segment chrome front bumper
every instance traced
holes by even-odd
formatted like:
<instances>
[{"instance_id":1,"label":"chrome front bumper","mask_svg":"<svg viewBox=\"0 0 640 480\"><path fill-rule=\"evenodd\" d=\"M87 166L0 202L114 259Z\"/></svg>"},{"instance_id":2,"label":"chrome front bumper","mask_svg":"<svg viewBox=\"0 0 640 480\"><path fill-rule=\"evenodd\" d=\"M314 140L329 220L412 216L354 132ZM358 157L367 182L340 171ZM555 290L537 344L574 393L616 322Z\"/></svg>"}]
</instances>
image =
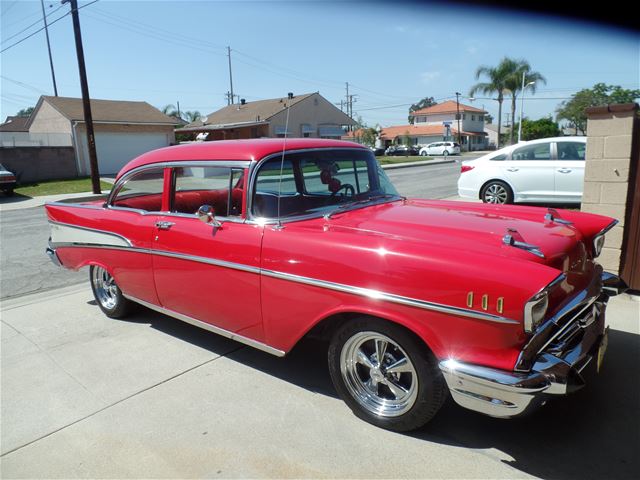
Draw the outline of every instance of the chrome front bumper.
<instances>
[{"instance_id":1,"label":"chrome front bumper","mask_svg":"<svg viewBox=\"0 0 640 480\"><path fill-rule=\"evenodd\" d=\"M581 374L589 364L603 354L606 347L605 311L608 298L625 290L624 282L614 275L604 272L593 287L575 303L571 304L550 321L555 325L555 330L537 342L532 342L526 348L536 348L531 367L527 372L498 370L482 366L462 363L452 359L443 360L439 365L454 400L461 406L495 417L509 418L524 414L544 404L551 396L567 394L584 386L585 382ZM521 358L518 363L526 364L526 359ZM597 287L597 295L593 294Z\"/></svg>"}]
</instances>

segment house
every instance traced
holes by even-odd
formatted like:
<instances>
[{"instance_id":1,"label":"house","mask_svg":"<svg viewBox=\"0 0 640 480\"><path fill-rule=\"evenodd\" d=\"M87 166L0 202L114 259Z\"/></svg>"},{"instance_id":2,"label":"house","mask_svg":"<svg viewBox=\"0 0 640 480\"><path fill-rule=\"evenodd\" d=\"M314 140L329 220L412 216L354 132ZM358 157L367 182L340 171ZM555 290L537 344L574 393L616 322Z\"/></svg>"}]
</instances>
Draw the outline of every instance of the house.
<instances>
[{"instance_id":1,"label":"house","mask_svg":"<svg viewBox=\"0 0 640 480\"><path fill-rule=\"evenodd\" d=\"M468 151L485 149L487 147L486 136L484 129L484 116L487 112L481 109L450 100L409 113L414 121L414 126L419 127L416 132L420 131L420 127L425 127L422 133L416 133L416 143L423 144L447 139L456 140L460 139L462 149ZM459 111L460 117L458 121L457 115ZM460 136L457 134L460 127ZM432 130L426 127L433 127Z\"/></svg>"},{"instance_id":2,"label":"house","mask_svg":"<svg viewBox=\"0 0 640 480\"><path fill-rule=\"evenodd\" d=\"M174 129L176 121L148 103L137 101L123 101L91 99L91 105L99 170L101 174L116 174L128 161L145 152L175 143ZM44 135L66 138L67 145L74 146L77 174L81 176L90 174L86 131L82 98L41 96L26 125L30 136L38 138Z\"/></svg>"},{"instance_id":3,"label":"house","mask_svg":"<svg viewBox=\"0 0 640 480\"><path fill-rule=\"evenodd\" d=\"M28 130L26 126L29 117L7 116L5 122L0 125L0 147L7 147L14 146L28 139Z\"/></svg>"},{"instance_id":4,"label":"house","mask_svg":"<svg viewBox=\"0 0 640 480\"><path fill-rule=\"evenodd\" d=\"M287 97L247 102L243 99L237 104L231 104L175 131L179 134L186 134L194 138L211 140L242 139L267 137L274 138L287 136L292 137L332 138L339 139L345 133L343 127L354 124L353 120L321 95L317 92L295 96L291 93Z\"/></svg>"}]
</instances>

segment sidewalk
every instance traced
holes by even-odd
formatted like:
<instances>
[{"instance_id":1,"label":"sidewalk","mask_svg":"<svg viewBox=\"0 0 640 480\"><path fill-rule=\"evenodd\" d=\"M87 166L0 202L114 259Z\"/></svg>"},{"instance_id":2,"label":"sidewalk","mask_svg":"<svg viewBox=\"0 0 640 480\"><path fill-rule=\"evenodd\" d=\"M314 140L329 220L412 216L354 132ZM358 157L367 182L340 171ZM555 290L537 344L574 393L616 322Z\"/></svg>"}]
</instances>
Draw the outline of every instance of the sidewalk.
<instances>
[{"instance_id":1,"label":"sidewalk","mask_svg":"<svg viewBox=\"0 0 640 480\"><path fill-rule=\"evenodd\" d=\"M581 392L550 403L530 417L517 420L497 420L471 412L448 402L428 428L407 436L384 431L357 419L335 394L327 373L324 346L307 341L283 360L145 309L122 321L107 319L95 304L88 284L12 299L2 303L2 352L1 478L397 478L632 478L640 469L637 422L629 420L640 418L639 379L640 300L625 295L612 299L606 316L611 324L609 346L601 374Z\"/></svg>"}]
</instances>

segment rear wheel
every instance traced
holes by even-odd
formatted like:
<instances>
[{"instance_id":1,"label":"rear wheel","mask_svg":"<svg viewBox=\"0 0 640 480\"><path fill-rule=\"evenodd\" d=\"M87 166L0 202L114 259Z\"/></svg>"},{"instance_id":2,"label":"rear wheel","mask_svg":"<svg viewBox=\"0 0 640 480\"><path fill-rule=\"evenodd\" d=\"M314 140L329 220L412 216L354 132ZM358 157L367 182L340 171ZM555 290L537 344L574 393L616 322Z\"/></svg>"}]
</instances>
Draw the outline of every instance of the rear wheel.
<instances>
[{"instance_id":1,"label":"rear wheel","mask_svg":"<svg viewBox=\"0 0 640 480\"><path fill-rule=\"evenodd\" d=\"M328 351L329 369L334 385L339 395L358 417L377 426L394 431L407 431L420 428L433 418L446 398L447 388L434 356L427 347L402 327L376 318L360 317L344 325L334 334Z\"/></svg>"},{"instance_id":2,"label":"rear wheel","mask_svg":"<svg viewBox=\"0 0 640 480\"><path fill-rule=\"evenodd\" d=\"M448 156L449 154L450 153L446 150L444 150L443 154L444 156Z\"/></svg>"},{"instance_id":3,"label":"rear wheel","mask_svg":"<svg viewBox=\"0 0 640 480\"><path fill-rule=\"evenodd\" d=\"M494 180L487 183L483 188L481 194L481 199L484 203L501 204L508 204L513 203L513 193L510 187L505 182Z\"/></svg>"},{"instance_id":4,"label":"rear wheel","mask_svg":"<svg viewBox=\"0 0 640 480\"><path fill-rule=\"evenodd\" d=\"M90 281L93 293L96 301L101 310L110 318L124 318L131 310L132 302L125 298L109 272L102 267L94 265L90 267Z\"/></svg>"}]
</instances>

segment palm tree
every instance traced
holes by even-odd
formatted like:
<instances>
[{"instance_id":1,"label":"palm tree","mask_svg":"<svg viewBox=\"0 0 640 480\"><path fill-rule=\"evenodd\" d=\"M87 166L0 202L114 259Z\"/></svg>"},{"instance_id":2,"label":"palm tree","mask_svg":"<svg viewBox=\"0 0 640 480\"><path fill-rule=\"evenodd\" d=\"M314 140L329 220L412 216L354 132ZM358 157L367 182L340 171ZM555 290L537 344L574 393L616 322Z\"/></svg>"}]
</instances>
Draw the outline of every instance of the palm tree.
<instances>
[{"instance_id":1,"label":"palm tree","mask_svg":"<svg viewBox=\"0 0 640 480\"><path fill-rule=\"evenodd\" d=\"M522 93L522 87L524 83L524 88L532 93L536 92L536 83L546 84L546 80L543 75L538 72L532 71L529 63L525 60L514 60L505 58L502 62L506 61L505 68L511 72L508 76L505 82L506 89L511 93L511 123L512 127L510 133L510 143L513 144L514 140L514 133L516 105L517 94ZM523 81L524 74L524 82Z\"/></svg>"},{"instance_id":2,"label":"palm tree","mask_svg":"<svg viewBox=\"0 0 640 480\"><path fill-rule=\"evenodd\" d=\"M178 112L177 108L173 105L172 104L168 104L163 107L161 111L165 114L165 115L178 117Z\"/></svg>"},{"instance_id":3,"label":"palm tree","mask_svg":"<svg viewBox=\"0 0 640 480\"><path fill-rule=\"evenodd\" d=\"M500 148L500 144L502 109L502 104L504 100L504 93L506 89L506 80L512 72L509 69L509 60L505 57L497 67L481 66L476 70L476 80L483 76L487 77L488 81L475 84L470 90L469 95L471 98L478 92L482 94L491 95L497 92L497 100L499 104L498 117L498 136L496 148Z\"/></svg>"},{"instance_id":4,"label":"palm tree","mask_svg":"<svg viewBox=\"0 0 640 480\"><path fill-rule=\"evenodd\" d=\"M192 123L199 119L202 115L199 111L184 111L186 112L182 112L183 118L190 123Z\"/></svg>"}]
</instances>

